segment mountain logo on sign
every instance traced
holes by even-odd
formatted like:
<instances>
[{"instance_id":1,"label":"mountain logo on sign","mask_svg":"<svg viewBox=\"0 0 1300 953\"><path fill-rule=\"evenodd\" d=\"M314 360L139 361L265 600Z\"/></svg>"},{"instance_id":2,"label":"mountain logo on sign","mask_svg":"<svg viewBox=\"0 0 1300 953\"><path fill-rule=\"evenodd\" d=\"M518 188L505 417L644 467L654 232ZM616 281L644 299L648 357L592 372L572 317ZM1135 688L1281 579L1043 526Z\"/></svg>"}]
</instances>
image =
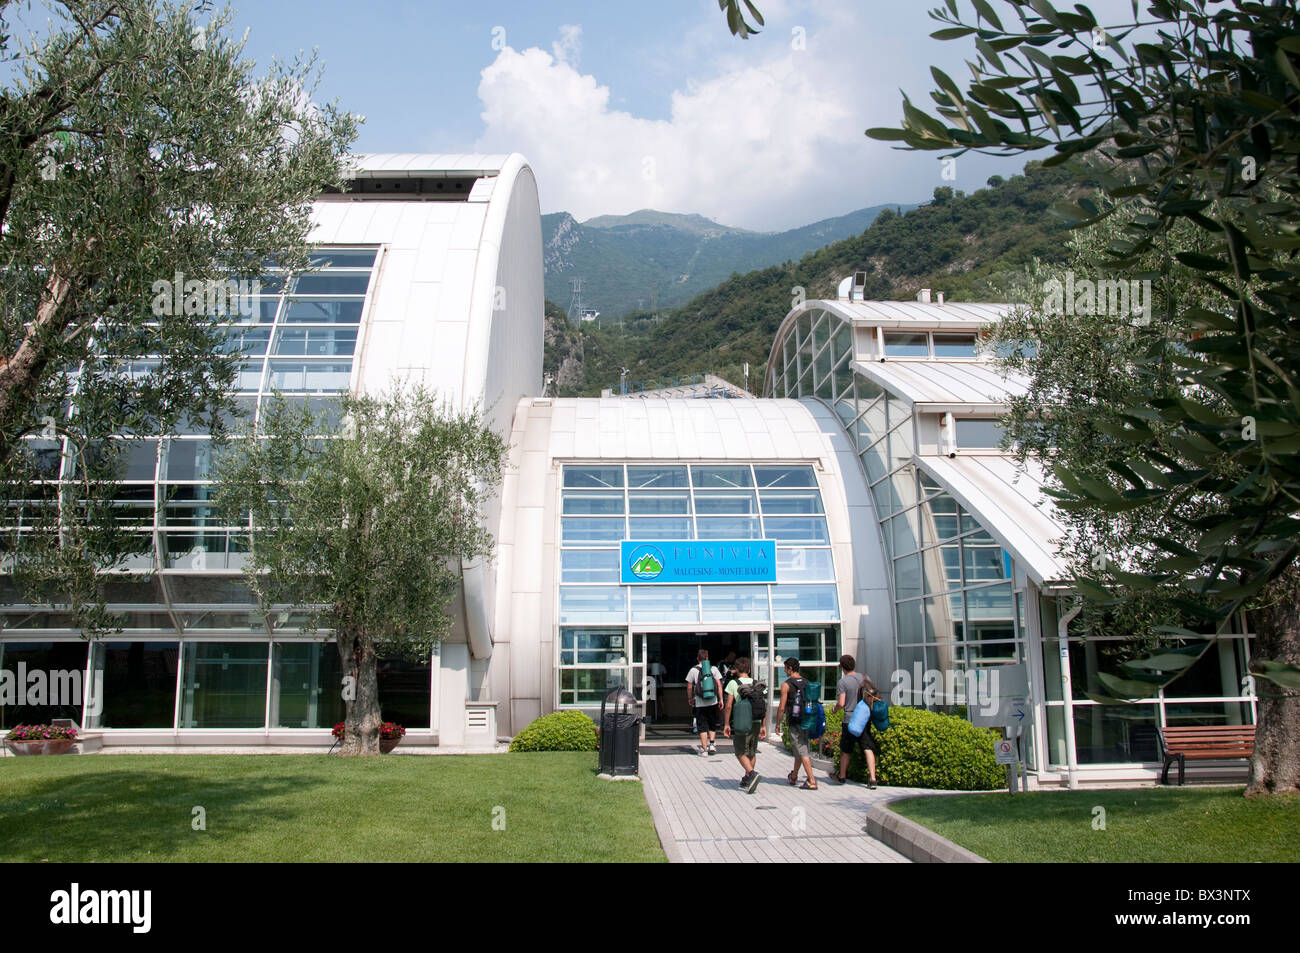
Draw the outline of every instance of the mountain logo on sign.
<instances>
[{"instance_id":1,"label":"mountain logo on sign","mask_svg":"<svg viewBox=\"0 0 1300 953\"><path fill-rule=\"evenodd\" d=\"M654 579L662 573L664 568L664 558L662 553L654 547L640 547L632 552L630 569L633 575L639 579Z\"/></svg>"}]
</instances>

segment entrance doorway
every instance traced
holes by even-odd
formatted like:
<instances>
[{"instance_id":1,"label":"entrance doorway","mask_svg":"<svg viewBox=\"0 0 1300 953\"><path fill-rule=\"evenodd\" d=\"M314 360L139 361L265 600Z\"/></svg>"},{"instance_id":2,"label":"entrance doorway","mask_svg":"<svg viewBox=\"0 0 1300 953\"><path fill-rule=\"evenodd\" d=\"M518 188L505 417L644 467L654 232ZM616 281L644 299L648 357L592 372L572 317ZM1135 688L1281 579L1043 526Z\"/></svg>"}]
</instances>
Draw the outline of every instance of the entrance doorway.
<instances>
[{"instance_id":1,"label":"entrance doorway","mask_svg":"<svg viewBox=\"0 0 1300 953\"><path fill-rule=\"evenodd\" d=\"M701 632L643 632L633 635L634 644L639 641L638 676L633 684L644 684L642 697L647 740L662 739L680 740L692 733L692 715L687 700L686 675L695 666L699 649L708 649L710 661L715 665L725 660L729 652L750 657L757 672L767 659L771 633L765 631L705 631Z\"/></svg>"}]
</instances>

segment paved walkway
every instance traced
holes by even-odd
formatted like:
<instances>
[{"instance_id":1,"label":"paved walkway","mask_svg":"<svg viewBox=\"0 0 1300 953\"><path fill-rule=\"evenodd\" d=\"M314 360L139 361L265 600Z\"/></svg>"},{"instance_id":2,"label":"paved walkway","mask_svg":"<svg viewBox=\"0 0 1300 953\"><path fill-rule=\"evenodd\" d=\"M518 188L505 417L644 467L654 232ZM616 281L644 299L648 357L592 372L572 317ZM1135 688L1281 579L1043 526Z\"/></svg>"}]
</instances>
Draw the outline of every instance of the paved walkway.
<instances>
[{"instance_id":1,"label":"paved walkway","mask_svg":"<svg viewBox=\"0 0 1300 953\"><path fill-rule=\"evenodd\" d=\"M793 758L781 748L765 742L758 747L758 769L763 780L752 796L739 789L738 782L742 772L728 745L709 759L681 748L641 749L640 771L659 835L672 862L909 862L906 857L865 834L865 812L871 804L923 791L903 788L879 788L874 791L853 782L841 786L816 773L819 789L813 792L789 786L786 776L793 769Z\"/></svg>"}]
</instances>

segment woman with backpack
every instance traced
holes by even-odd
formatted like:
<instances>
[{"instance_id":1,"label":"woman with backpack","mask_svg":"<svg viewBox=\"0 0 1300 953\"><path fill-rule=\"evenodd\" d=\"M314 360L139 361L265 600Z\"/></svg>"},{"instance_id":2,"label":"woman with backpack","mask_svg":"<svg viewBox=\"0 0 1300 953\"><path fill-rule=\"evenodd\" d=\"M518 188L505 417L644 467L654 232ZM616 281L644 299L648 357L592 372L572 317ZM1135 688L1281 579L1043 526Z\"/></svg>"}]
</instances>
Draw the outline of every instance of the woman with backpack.
<instances>
[{"instance_id":1,"label":"woman with backpack","mask_svg":"<svg viewBox=\"0 0 1300 953\"><path fill-rule=\"evenodd\" d=\"M813 774L811 762L810 741L808 733L802 726L802 719L812 701L809 697L807 680L800 676L800 664L797 659L789 658L784 661L784 668L787 678L782 684L780 707L777 714L778 726L783 716L788 716L786 723L795 758L795 767L787 777L791 785L797 785L800 765L804 768L806 778L801 788L807 790L817 790L818 786Z\"/></svg>"}]
</instances>

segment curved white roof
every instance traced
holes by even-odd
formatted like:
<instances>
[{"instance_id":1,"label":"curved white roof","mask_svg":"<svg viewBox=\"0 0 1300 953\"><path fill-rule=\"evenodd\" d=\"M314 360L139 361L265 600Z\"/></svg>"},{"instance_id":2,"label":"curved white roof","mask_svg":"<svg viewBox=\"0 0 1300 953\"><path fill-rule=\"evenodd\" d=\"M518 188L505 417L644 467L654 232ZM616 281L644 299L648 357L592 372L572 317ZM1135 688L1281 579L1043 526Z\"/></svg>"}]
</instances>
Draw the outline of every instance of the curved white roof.
<instances>
[{"instance_id":1,"label":"curved white roof","mask_svg":"<svg viewBox=\"0 0 1300 953\"><path fill-rule=\"evenodd\" d=\"M913 458L916 464L942 485L964 507L978 516L982 524L1025 568L1031 580L1039 587L1067 579L1066 565L1056 556L1056 543L1065 535L1065 528L1056 518L1054 506L1043 491L1043 470L1031 460L1023 468L1006 455L959 454L955 457L920 455Z\"/></svg>"},{"instance_id":2,"label":"curved white roof","mask_svg":"<svg viewBox=\"0 0 1300 953\"><path fill-rule=\"evenodd\" d=\"M1021 375L1008 373L979 361L939 361L902 359L869 362L853 361L852 368L909 403L924 403L954 405L1002 405L1011 396L1025 394L1029 382Z\"/></svg>"},{"instance_id":3,"label":"curved white roof","mask_svg":"<svg viewBox=\"0 0 1300 953\"><path fill-rule=\"evenodd\" d=\"M369 153L361 153L353 156L355 171L362 174L380 172L417 174L493 175L499 173L510 158L510 154Z\"/></svg>"},{"instance_id":4,"label":"curved white roof","mask_svg":"<svg viewBox=\"0 0 1300 953\"><path fill-rule=\"evenodd\" d=\"M947 301L943 304L911 301L855 301L826 299L811 301L802 309L819 308L833 312L857 325L880 326L884 327L913 325L936 328L955 327L977 327L997 322L1011 306L997 303L959 303Z\"/></svg>"}]
</instances>

